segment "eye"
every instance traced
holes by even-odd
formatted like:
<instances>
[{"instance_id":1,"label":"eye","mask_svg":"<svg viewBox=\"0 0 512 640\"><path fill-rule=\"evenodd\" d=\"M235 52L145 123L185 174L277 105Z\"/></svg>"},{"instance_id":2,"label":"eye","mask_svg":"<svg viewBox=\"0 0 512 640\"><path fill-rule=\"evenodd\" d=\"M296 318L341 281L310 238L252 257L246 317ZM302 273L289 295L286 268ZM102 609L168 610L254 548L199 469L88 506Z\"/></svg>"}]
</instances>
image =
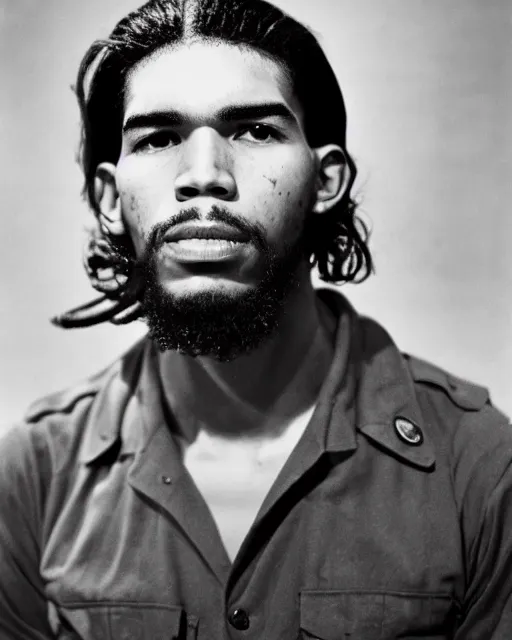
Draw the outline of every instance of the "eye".
<instances>
[{"instance_id":1,"label":"eye","mask_svg":"<svg viewBox=\"0 0 512 640\"><path fill-rule=\"evenodd\" d=\"M254 124L243 128L237 135L237 138L251 141L262 142L268 142L272 140L278 140L282 137L278 131L269 125L261 124Z\"/></svg>"},{"instance_id":2,"label":"eye","mask_svg":"<svg viewBox=\"0 0 512 640\"><path fill-rule=\"evenodd\" d=\"M175 132L169 131L159 131L151 134L138 141L134 146L134 151L155 151L164 149L171 146L174 146L180 143L181 139Z\"/></svg>"}]
</instances>

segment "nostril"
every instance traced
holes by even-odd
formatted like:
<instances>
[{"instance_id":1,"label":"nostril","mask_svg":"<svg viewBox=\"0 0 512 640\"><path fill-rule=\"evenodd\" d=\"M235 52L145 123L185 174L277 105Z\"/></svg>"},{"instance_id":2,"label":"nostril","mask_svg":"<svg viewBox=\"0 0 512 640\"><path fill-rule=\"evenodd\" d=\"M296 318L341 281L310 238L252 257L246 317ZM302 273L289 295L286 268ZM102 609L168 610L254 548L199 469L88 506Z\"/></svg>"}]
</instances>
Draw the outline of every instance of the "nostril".
<instances>
[{"instance_id":1,"label":"nostril","mask_svg":"<svg viewBox=\"0 0 512 640\"><path fill-rule=\"evenodd\" d=\"M183 187L179 189L179 193L182 197L186 198L190 198L195 197L199 194L199 190L193 187Z\"/></svg>"},{"instance_id":2,"label":"nostril","mask_svg":"<svg viewBox=\"0 0 512 640\"><path fill-rule=\"evenodd\" d=\"M226 199L230 198L233 192L228 186L221 183L194 183L194 181L190 181L189 184L179 186L178 184L175 192L178 200L186 200L202 196L209 196L225 200Z\"/></svg>"},{"instance_id":3,"label":"nostril","mask_svg":"<svg viewBox=\"0 0 512 640\"><path fill-rule=\"evenodd\" d=\"M228 190L225 188L221 186L215 186L210 189L211 194L215 196L222 197L224 197L228 195Z\"/></svg>"}]
</instances>

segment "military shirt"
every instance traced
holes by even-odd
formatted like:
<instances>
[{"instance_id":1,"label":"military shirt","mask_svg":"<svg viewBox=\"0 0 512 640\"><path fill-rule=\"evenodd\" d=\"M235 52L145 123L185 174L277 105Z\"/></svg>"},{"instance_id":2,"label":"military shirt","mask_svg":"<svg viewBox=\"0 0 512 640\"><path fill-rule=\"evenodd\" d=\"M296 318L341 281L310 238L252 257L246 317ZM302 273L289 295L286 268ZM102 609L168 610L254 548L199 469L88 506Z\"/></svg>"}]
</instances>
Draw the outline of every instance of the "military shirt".
<instances>
[{"instance_id":1,"label":"military shirt","mask_svg":"<svg viewBox=\"0 0 512 640\"><path fill-rule=\"evenodd\" d=\"M318 293L338 317L334 356L311 420L266 497L233 563L229 559L208 507L183 464L172 414L165 404L158 369L158 350L146 337L107 370L69 390L45 398L31 408L24 423L11 429L0 441L0 639L164 640L293 640L315 638L323 640L419 638L466 640L510 640L512 636L512 429L507 418L491 405L488 392L417 358L402 354L384 329L375 322L357 314L339 293L325 290Z\"/></svg>"}]
</instances>

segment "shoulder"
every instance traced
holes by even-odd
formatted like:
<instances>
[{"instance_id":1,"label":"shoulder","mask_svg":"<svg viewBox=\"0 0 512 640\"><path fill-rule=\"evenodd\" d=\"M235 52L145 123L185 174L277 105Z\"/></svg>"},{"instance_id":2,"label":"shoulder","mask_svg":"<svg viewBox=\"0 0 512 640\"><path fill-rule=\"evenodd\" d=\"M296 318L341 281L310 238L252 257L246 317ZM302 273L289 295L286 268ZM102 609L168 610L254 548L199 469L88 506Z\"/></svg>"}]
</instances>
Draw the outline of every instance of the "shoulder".
<instances>
[{"instance_id":1,"label":"shoulder","mask_svg":"<svg viewBox=\"0 0 512 640\"><path fill-rule=\"evenodd\" d=\"M488 437L492 434L496 437L512 440L512 431L509 418L492 404L489 388L471 382L429 362L408 354L402 354L413 381L417 397L423 409L428 411L429 415L440 421L451 436L456 437L458 429L464 428L469 437L469 432L475 431L474 435L480 433Z\"/></svg>"},{"instance_id":2,"label":"shoulder","mask_svg":"<svg viewBox=\"0 0 512 640\"><path fill-rule=\"evenodd\" d=\"M429 422L437 424L454 443L461 438L467 441L476 439L481 447L486 440L489 445L495 441L512 442L512 431L509 418L492 404L489 389L457 376L429 362L408 354L402 354L413 381L417 398L424 412L428 414Z\"/></svg>"},{"instance_id":3,"label":"shoulder","mask_svg":"<svg viewBox=\"0 0 512 640\"><path fill-rule=\"evenodd\" d=\"M403 354L413 379L417 385L433 392L441 393L462 410L471 411L478 411L490 402L490 393L486 387L478 385L460 377L456 376L442 368L419 358L408 354Z\"/></svg>"},{"instance_id":4,"label":"shoulder","mask_svg":"<svg viewBox=\"0 0 512 640\"><path fill-rule=\"evenodd\" d=\"M72 414L76 407L84 401L91 400L114 379L120 376L128 377L140 360L147 339L142 339L135 344L123 355L104 369L72 386L44 396L31 404L25 414L24 419L27 423L35 423L48 416L62 414Z\"/></svg>"},{"instance_id":5,"label":"shoulder","mask_svg":"<svg viewBox=\"0 0 512 640\"><path fill-rule=\"evenodd\" d=\"M94 399L97 394L113 379L120 376L129 376L131 370L135 368L142 355L147 339L143 338L135 344L123 355L105 368L74 385L53 393L48 394L38 399L29 406L23 420L28 423L36 423L48 416L63 414L70 415L80 405Z\"/></svg>"},{"instance_id":6,"label":"shoulder","mask_svg":"<svg viewBox=\"0 0 512 640\"><path fill-rule=\"evenodd\" d=\"M426 360L400 351L386 329L374 320L365 316L358 316L358 326L362 338L364 358L375 362L380 359L380 368L392 368L405 385L412 384L414 392L421 405L437 412L437 417L446 422L447 429L467 414L491 415L499 422L509 423L509 419L493 406L488 388L472 382ZM398 373L405 369L406 373L405 377Z\"/></svg>"},{"instance_id":7,"label":"shoulder","mask_svg":"<svg viewBox=\"0 0 512 640\"><path fill-rule=\"evenodd\" d=\"M476 384L437 365L412 355L401 353L385 329L372 319L360 315L358 324L362 335L364 358L376 364L379 376L399 380L405 394L417 405L425 433L434 446L437 469L446 468L451 475L453 484L461 495L470 485L488 495L499 482L508 467L512 470L512 428L509 418L493 405L490 392L486 387Z\"/></svg>"},{"instance_id":8,"label":"shoulder","mask_svg":"<svg viewBox=\"0 0 512 640\"><path fill-rule=\"evenodd\" d=\"M106 396L108 401L113 400L116 393L116 384L125 384L131 370L136 367L142 355L145 340L141 340L116 361L101 371L68 388L46 395L32 403L27 410L21 422L11 427L0 439L0 478L5 471L11 474L15 472L24 473L37 468L50 466L54 471L64 465L66 459L75 455L83 437L90 413L102 396Z\"/></svg>"},{"instance_id":9,"label":"shoulder","mask_svg":"<svg viewBox=\"0 0 512 640\"><path fill-rule=\"evenodd\" d=\"M69 416L75 412L78 406L93 400L107 380L115 373L118 367L118 362L83 380L72 386L53 392L35 400L29 406L24 415L23 421L28 424L36 424L48 417L61 415L63 414Z\"/></svg>"},{"instance_id":10,"label":"shoulder","mask_svg":"<svg viewBox=\"0 0 512 640\"><path fill-rule=\"evenodd\" d=\"M22 422L10 428L0 439L0 534L13 541L13 532L28 527L37 537L42 528L48 504L61 504L81 470L81 452L95 434L102 421L117 427L118 416L123 410L123 399L129 395L143 351L144 341L140 341L126 354L106 369L76 385L62 391L45 396L30 406Z\"/></svg>"},{"instance_id":11,"label":"shoulder","mask_svg":"<svg viewBox=\"0 0 512 640\"><path fill-rule=\"evenodd\" d=\"M467 429L479 423L484 431L487 424L502 425L499 431L506 438L510 437L509 419L493 405L489 390L430 362L400 351L386 329L373 319L355 314L361 349L360 358L365 361L367 367L372 367L380 378L392 379L398 382L419 404L427 423L442 430L445 436L453 436L457 429L465 425Z\"/></svg>"},{"instance_id":12,"label":"shoulder","mask_svg":"<svg viewBox=\"0 0 512 640\"><path fill-rule=\"evenodd\" d=\"M441 456L448 461L456 497L461 501L466 497L484 506L485 502L503 483L512 466L512 426L509 418L492 404L489 389L466 380L428 362L409 355L403 355L414 382L416 394L431 435Z\"/></svg>"}]
</instances>

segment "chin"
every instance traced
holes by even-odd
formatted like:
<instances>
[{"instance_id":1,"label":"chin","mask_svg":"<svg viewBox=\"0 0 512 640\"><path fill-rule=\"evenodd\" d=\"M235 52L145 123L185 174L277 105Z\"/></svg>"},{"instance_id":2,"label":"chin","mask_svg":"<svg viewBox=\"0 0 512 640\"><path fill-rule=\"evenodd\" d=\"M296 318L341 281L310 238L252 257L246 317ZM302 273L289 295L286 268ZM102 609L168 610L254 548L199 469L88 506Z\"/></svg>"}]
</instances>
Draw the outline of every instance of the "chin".
<instances>
[{"instance_id":1,"label":"chin","mask_svg":"<svg viewBox=\"0 0 512 640\"><path fill-rule=\"evenodd\" d=\"M203 356L226 362L253 351L275 334L279 327L288 297L299 285L299 275L303 261L302 243L298 240L279 254L269 251L266 263L258 280L254 283L240 282L240 273L233 273L233 265L227 266L224 274L220 273L218 264L215 273L206 271L213 268L212 264L194 265L195 273L180 272L171 274L169 270L163 269L154 253L148 255L142 266L145 287L142 303L143 313L149 328L149 336L162 351L171 350L194 357Z\"/></svg>"},{"instance_id":2,"label":"chin","mask_svg":"<svg viewBox=\"0 0 512 640\"><path fill-rule=\"evenodd\" d=\"M192 357L209 357L222 362L227 362L253 351L269 339L278 330L289 286L278 287L275 283L266 281L251 287L230 282L201 284L196 281L194 288L185 279L178 288L173 283L164 288L159 281L148 282L143 303L144 314L149 330L149 336L162 351L173 350Z\"/></svg>"}]
</instances>

